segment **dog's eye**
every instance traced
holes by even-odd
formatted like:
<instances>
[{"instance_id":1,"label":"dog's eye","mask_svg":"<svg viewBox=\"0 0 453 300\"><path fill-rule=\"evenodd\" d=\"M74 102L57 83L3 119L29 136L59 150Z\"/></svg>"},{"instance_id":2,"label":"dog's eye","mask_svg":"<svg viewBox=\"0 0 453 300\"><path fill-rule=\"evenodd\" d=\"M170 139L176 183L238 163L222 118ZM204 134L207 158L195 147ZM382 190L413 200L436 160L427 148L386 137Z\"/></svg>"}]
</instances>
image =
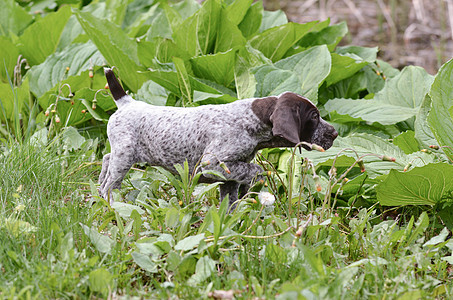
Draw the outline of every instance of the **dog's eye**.
<instances>
[{"instance_id":1,"label":"dog's eye","mask_svg":"<svg viewBox=\"0 0 453 300\"><path fill-rule=\"evenodd\" d=\"M312 120L318 120L319 118L319 114L315 112L315 113L312 114L311 117Z\"/></svg>"}]
</instances>

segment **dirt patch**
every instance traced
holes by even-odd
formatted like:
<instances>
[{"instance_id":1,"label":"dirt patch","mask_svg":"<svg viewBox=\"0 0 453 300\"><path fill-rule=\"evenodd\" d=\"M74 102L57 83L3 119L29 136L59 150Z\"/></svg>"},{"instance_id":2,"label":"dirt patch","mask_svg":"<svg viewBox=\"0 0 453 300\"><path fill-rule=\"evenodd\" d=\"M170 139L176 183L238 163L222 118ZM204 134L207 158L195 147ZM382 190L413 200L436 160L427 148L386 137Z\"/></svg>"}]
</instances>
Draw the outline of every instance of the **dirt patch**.
<instances>
[{"instance_id":1,"label":"dirt patch","mask_svg":"<svg viewBox=\"0 0 453 300\"><path fill-rule=\"evenodd\" d=\"M349 33L342 42L342 44L365 46L371 47L378 46L380 50L379 57L396 67L401 68L407 65L416 65L424 67L430 74L435 74L441 65L453 56L453 0L415 0L409 1L383 0L265 0L264 5L267 10L283 9L291 21L303 23L315 20L324 20L331 17L331 23L348 22Z\"/></svg>"}]
</instances>

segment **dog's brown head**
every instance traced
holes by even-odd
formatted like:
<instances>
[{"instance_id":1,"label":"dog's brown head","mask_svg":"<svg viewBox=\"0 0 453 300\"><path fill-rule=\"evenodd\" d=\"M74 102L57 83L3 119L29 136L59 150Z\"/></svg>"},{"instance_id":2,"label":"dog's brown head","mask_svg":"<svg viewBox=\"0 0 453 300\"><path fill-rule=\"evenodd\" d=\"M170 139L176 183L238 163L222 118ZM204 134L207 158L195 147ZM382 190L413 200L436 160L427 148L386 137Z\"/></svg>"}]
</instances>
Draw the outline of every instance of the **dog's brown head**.
<instances>
[{"instance_id":1,"label":"dog's brown head","mask_svg":"<svg viewBox=\"0 0 453 300\"><path fill-rule=\"evenodd\" d=\"M252 108L256 115L264 122L272 126L272 131L274 138L272 142L272 146L277 147L282 147L293 146L303 141L309 143L315 144L327 149L331 147L338 134L332 125L329 124L321 118L318 110L312 102L305 98L297 94L290 92L286 92L277 97L272 97L257 99L253 104ZM310 150L307 146L303 145L305 149Z\"/></svg>"}]
</instances>

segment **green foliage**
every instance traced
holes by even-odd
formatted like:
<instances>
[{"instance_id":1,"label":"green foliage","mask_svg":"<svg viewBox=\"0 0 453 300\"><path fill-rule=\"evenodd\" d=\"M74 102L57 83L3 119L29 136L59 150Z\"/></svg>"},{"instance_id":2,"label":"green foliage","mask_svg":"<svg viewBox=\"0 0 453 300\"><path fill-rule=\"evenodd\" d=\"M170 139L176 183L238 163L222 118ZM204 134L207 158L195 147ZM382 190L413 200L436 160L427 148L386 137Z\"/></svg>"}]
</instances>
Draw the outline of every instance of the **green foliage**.
<instances>
[{"instance_id":1,"label":"green foliage","mask_svg":"<svg viewBox=\"0 0 453 300\"><path fill-rule=\"evenodd\" d=\"M453 166L443 163L431 164L417 168L405 173L400 173L395 170L391 170L388 176L383 183L378 186L377 191L377 197L381 204L394 206L399 205L429 205L433 206L441 201L443 197L451 197L453 191L453 187L449 179L453 174Z\"/></svg>"},{"instance_id":2,"label":"green foliage","mask_svg":"<svg viewBox=\"0 0 453 300\"><path fill-rule=\"evenodd\" d=\"M453 128L452 106L453 94L453 87L451 83L451 80L453 72L453 60L451 60L443 65L439 71L429 92L429 96L432 101L431 109L428 116L428 122L433 133L440 146L445 146L445 153L449 156L450 160L453 156L453 152L451 148L453 145L453 141L451 135Z\"/></svg>"}]
</instances>

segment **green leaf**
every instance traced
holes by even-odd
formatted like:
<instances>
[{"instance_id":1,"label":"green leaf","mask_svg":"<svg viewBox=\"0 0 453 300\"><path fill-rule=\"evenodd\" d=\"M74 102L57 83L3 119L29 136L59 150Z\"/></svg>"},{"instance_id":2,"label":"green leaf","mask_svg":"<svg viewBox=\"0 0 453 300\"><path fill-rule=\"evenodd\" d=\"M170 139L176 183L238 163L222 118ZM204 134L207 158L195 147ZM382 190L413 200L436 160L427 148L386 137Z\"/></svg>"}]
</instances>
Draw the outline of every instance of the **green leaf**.
<instances>
[{"instance_id":1,"label":"green leaf","mask_svg":"<svg viewBox=\"0 0 453 300\"><path fill-rule=\"evenodd\" d=\"M138 252L133 251L131 255L133 259L134 262L143 269L151 273L157 273L158 269L157 268L157 264L151 260L149 256Z\"/></svg>"},{"instance_id":2,"label":"green leaf","mask_svg":"<svg viewBox=\"0 0 453 300\"><path fill-rule=\"evenodd\" d=\"M344 46L342 47L337 47L335 51L337 54L349 56L353 58L356 56L360 57L363 61L370 63L372 63L376 61L377 57L378 47L369 48L365 47L355 46Z\"/></svg>"},{"instance_id":3,"label":"green leaf","mask_svg":"<svg viewBox=\"0 0 453 300\"><path fill-rule=\"evenodd\" d=\"M358 118L370 122L377 122L383 125L390 125L404 121L416 115L423 99L428 91L433 79L424 69L419 67L410 66L403 69L401 73L387 82L382 90L375 95L374 99L369 100L335 99L328 101L325 106L326 110L330 112L335 111L340 114L345 115L349 115L354 118Z\"/></svg>"},{"instance_id":4,"label":"green leaf","mask_svg":"<svg viewBox=\"0 0 453 300\"><path fill-rule=\"evenodd\" d=\"M153 70L149 72L149 76L151 80L152 80L169 91L175 94L180 97L182 96L179 87L178 74L174 71Z\"/></svg>"},{"instance_id":5,"label":"green leaf","mask_svg":"<svg viewBox=\"0 0 453 300\"><path fill-rule=\"evenodd\" d=\"M51 89L60 82L71 76L79 75L86 70L93 66L99 66L104 64L104 59L103 57L92 42L90 42L83 44L73 44L62 51L48 56L42 64L32 67L30 71L26 75L30 77L30 89L38 98ZM87 80L89 79L87 75Z\"/></svg>"},{"instance_id":6,"label":"green leaf","mask_svg":"<svg viewBox=\"0 0 453 300\"><path fill-rule=\"evenodd\" d=\"M143 242L140 241L135 244L140 254L149 255L150 255L157 258L163 255L164 253L161 248L156 245L155 243Z\"/></svg>"},{"instance_id":7,"label":"green leaf","mask_svg":"<svg viewBox=\"0 0 453 300\"><path fill-rule=\"evenodd\" d=\"M165 106L169 93L166 89L153 81L149 80L149 81L145 82L139 90L135 96L136 100L143 101L152 105Z\"/></svg>"},{"instance_id":8,"label":"green leaf","mask_svg":"<svg viewBox=\"0 0 453 300\"><path fill-rule=\"evenodd\" d=\"M110 206L117 212L118 212L121 217L126 218L130 217L132 213L134 210L138 212L139 215L143 215L145 211L141 208L138 206L126 203L120 202L115 202Z\"/></svg>"},{"instance_id":9,"label":"green leaf","mask_svg":"<svg viewBox=\"0 0 453 300\"><path fill-rule=\"evenodd\" d=\"M432 101L431 110L428 116L428 122L435 137L438 142L439 146L448 146L443 149L451 160L453 157L453 150L450 148L453 147L453 113L452 109L453 103L453 87L452 83L453 73L453 59L444 64L439 71L431 87L429 94Z\"/></svg>"},{"instance_id":10,"label":"green leaf","mask_svg":"<svg viewBox=\"0 0 453 300\"><path fill-rule=\"evenodd\" d=\"M75 150L80 149L81 145L87 140L82 136L80 135L76 128L72 127L67 127L62 133L63 149L71 151Z\"/></svg>"},{"instance_id":11,"label":"green leaf","mask_svg":"<svg viewBox=\"0 0 453 300\"><path fill-rule=\"evenodd\" d=\"M277 95L286 91L291 91L302 95L317 103L317 94L318 88L330 72L331 60L330 53L325 45L311 48L305 51L279 61L273 65L267 65L259 67L255 70L255 77L257 81L257 90L255 96L262 97L272 95Z\"/></svg>"},{"instance_id":12,"label":"green leaf","mask_svg":"<svg viewBox=\"0 0 453 300\"><path fill-rule=\"evenodd\" d=\"M128 4L133 1L131 0L126 0L128 1L120 0L106 0L106 7L109 13L109 20L110 20L120 26L123 23L126 11Z\"/></svg>"},{"instance_id":13,"label":"green leaf","mask_svg":"<svg viewBox=\"0 0 453 300\"><path fill-rule=\"evenodd\" d=\"M448 229L444 227L440 233L439 234L439 235L433 237L429 240L423 244L423 247L430 246L434 246L444 242L449 234L449 230Z\"/></svg>"},{"instance_id":14,"label":"green leaf","mask_svg":"<svg viewBox=\"0 0 453 300\"><path fill-rule=\"evenodd\" d=\"M216 42L215 43L214 53L223 52L229 51L231 49L243 46L246 44L246 40L241 32L238 27L227 18L223 8L220 15L221 19L219 25Z\"/></svg>"},{"instance_id":15,"label":"green leaf","mask_svg":"<svg viewBox=\"0 0 453 300\"><path fill-rule=\"evenodd\" d=\"M437 145L437 142L431 129L428 120L428 115L431 109L431 97L427 94L421 105L416 117L414 124L415 132L415 137L422 147L427 148L431 145Z\"/></svg>"},{"instance_id":16,"label":"green leaf","mask_svg":"<svg viewBox=\"0 0 453 300\"><path fill-rule=\"evenodd\" d=\"M172 228L177 227L175 226L179 224L179 212L176 208L172 207L166 211L165 222L166 226Z\"/></svg>"},{"instance_id":17,"label":"green leaf","mask_svg":"<svg viewBox=\"0 0 453 300\"><path fill-rule=\"evenodd\" d=\"M90 113L92 113L92 109L91 109L94 98L96 97L96 107L95 111L99 113L99 108L104 111L112 110L117 108L116 104L107 89L100 92L93 90L89 88L82 88L77 91L74 96L74 99L79 100L84 100L88 103L87 107L91 108Z\"/></svg>"},{"instance_id":18,"label":"green leaf","mask_svg":"<svg viewBox=\"0 0 453 300\"><path fill-rule=\"evenodd\" d=\"M236 59L236 64L234 69L235 83L236 88L238 97L240 99L252 98L255 94L256 88L256 81L252 71L253 68L260 66L264 64L270 64L271 62L259 51L248 45L245 47L240 48L237 54Z\"/></svg>"},{"instance_id":19,"label":"green leaf","mask_svg":"<svg viewBox=\"0 0 453 300\"><path fill-rule=\"evenodd\" d=\"M183 0L185 1L180 1L176 3L171 5L171 7L175 9L181 16L183 20L187 19L188 18L194 14L200 9L201 5L195 0Z\"/></svg>"},{"instance_id":20,"label":"green leaf","mask_svg":"<svg viewBox=\"0 0 453 300\"><path fill-rule=\"evenodd\" d=\"M2 0L2 6L0 10L0 35L5 36L11 36L11 34L16 36L20 35L25 28L33 21L33 17L24 10L16 1L12 0ZM4 47L3 43L1 47Z\"/></svg>"},{"instance_id":21,"label":"green leaf","mask_svg":"<svg viewBox=\"0 0 453 300\"><path fill-rule=\"evenodd\" d=\"M195 76L217 82L222 85L228 87L234 80L234 70L236 58L236 51L232 50L222 53L218 53L211 55L199 56L191 59L192 69Z\"/></svg>"},{"instance_id":22,"label":"green leaf","mask_svg":"<svg viewBox=\"0 0 453 300\"><path fill-rule=\"evenodd\" d=\"M266 11L262 12L262 17L261 26L260 26L258 31L263 32L268 29L286 24L288 23L288 20L286 14L281 10L277 10L273 11Z\"/></svg>"},{"instance_id":23,"label":"green leaf","mask_svg":"<svg viewBox=\"0 0 453 300\"><path fill-rule=\"evenodd\" d=\"M407 172L399 172L395 170L391 170L388 176L377 188L377 198L381 205L389 206L410 205L434 205L442 201L443 197L450 197L453 190L453 182L451 179L453 176L453 166L443 163L437 163L428 165L421 167L415 168Z\"/></svg>"},{"instance_id":24,"label":"green leaf","mask_svg":"<svg viewBox=\"0 0 453 300\"><path fill-rule=\"evenodd\" d=\"M181 49L171 40L159 37L157 37L150 41L142 41L137 44L138 50L138 54L140 61L144 66L149 67L153 67L157 64L156 60L161 63L167 63L172 62L173 57L178 57L187 60L191 57L186 51Z\"/></svg>"},{"instance_id":25,"label":"green leaf","mask_svg":"<svg viewBox=\"0 0 453 300\"><path fill-rule=\"evenodd\" d=\"M170 39L172 35L173 32L169 21L164 11L161 11L154 17L154 10L153 8L150 10L151 14L154 18L152 22L146 35L146 40L149 41L153 39L153 38L160 37Z\"/></svg>"},{"instance_id":26,"label":"green leaf","mask_svg":"<svg viewBox=\"0 0 453 300\"><path fill-rule=\"evenodd\" d=\"M102 253L106 253L110 255L112 247L114 245L114 241L112 239L105 235L101 234L93 227L89 227L83 224L81 224L82 227L85 233L98 251Z\"/></svg>"},{"instance_id":27,"label":"green leaf","mask_svg":"<svg viewBox=\"0 0 453 300\"><path fill-rule=\"evenodd\" d=\"M408 240L407 238L406 246L410 245L418 239L419 237L424 235L426 229L428 228L429 224L429 219L428 215L425 210L419 217L416 223L415 224L415 228L412 229L408 224L405 234L410 234ZM410 225L412 223L413 225L413 215L409 221Z\"/></svg>"},{"instance_id":28,"label":"green leaf","mask_svg":"<svg viewBox=\"0 0 453 300\"><path fill-rule=\"evenodd\" d=\"M202 233L194 236L189 236L179 241L175 246L175 250L181 251L179 250L186 251L191 250L196 247L197 247L200 242L205 239L205 235L206 234Z\"/></svg>"},{"instance_id":29,"label":"green leaf","mask_svg":"<svg viewBox=\"0 0 453 300\"><path fill-rule=\"evenodd\" d=\"M329 19L324 22L319 24L321 29L317 31L312 32L304 36L298 43L299 46L306 48L318 45L328 45L328 48L331 52L346 34L347 34L348 30L346 23L342 22L338 24L326 27L323 26L328 25Z\"/></svg>"},{"instance_id":30,"label":"green leaf","mask_svg":"<svg viewBox=\"0 0 453 300\"><path fill-rule=\"evenodd\" d=\"M109 271L104 268L100 268L95 270L94 270L89 273L89 285L91 290L95 292L99 292L103 294L106 297L113 288L114 281L114 277Z\"/></svg>"},{"instance_id":31,"label":"green leaf","mask_svg":"<svg viewBox=\"0 0 453 300\"><path fill-rule=\"evenodd\" d=\"M326 79L327 87L342 80L352 76L366 65L369 63L364 61L358 57L354 58L345 55L341 55L336 53L331 53L332 59L332 63L331 70L329 75Z\"/></svg>"},{"instance_id":32,"label":"green leaf","mask_svg":"<svg viewBox=\"0 0 453 300\"><path fill-rule=\"evenodd\" d=\"M421 166L433 161L433 156L425 153L418 152L407 155L397 146L379 137L369 134L361 133L352 135L345 137L339 137L334 141L334 145L329 149L324 152L310 151L303 151L300 155L309 159L316 165L326 165L331 166L336 155L342 153L337 159L335 165L337 168L342 167L349 167L356 160L357 156L373 153L379 155L385 155L396 158L396 162L383 161L379 158L375 156L367 156L363 159L365 163L366 171L370 178L375 178L378 176L388 173L390 169L403 170L406 165L410 162L415 166ZM355 151L350 150L344 151L344 149L352 149Z\"/></svg>"},{"instance_id":33,"label":"green leaf","mask_svg":"<svg viewBox=\"0 0 453 300\"><path fill-rule=\"evenodd\" d=\"M181 58L175 57L174 56L173 60L175 67L177 71L177 76L179 85L180 93L183 97L185 99L187 99L188 103L192 103L193 102L192 93L192 88L191 88L189 76L185 66L184 62Z\"/></svg>"},{"instance_id":34,"label":"green leaf","mask_svg":"<svg viewBox=\"0 0 453 300\"><path fill-rule=\"evenodd\" d=\"M278 61L284 57L285 53L305 35L319 22L314 21L304 24L290 23L269 29L251 39L250 44L255 48L262 52L263 54L274 62Z\"/></svg>"},{"instance_id":35,"label":"green leaf","mask_svg":"<svg viewBox=\"0 0 453 300\"><path fill-rule=\"evenodd\" d=\"M151 79L147 77L146 73L139 73L145 71L145 68L139 65L136 42L128 37L124 31L114 24L107 21L98 19L89 13L85 12L78 12L76 15L82 27L110 65L115 66L119 69L120 75L128 87L134 92L138 90L144 82Z\"/></svg>"},{"instance_id":36,"label":"green leaf","mask_svg":"<svg viewBox=\"0 0 453 300\"><path fill-rule=\"evenodd\" d=\"M253 0L235 0L234 2L226 7L226 14L231 22L236 25L240 24L241 22L244 18L251 6L253 2Z\"/></svg>"},{"instance_id":37,"label":"green leaf","mask_svg":"<svg viewBox=\"0 0 453 300\"><path fill-rule=\"evenodd\" d=\"M13 87L13 89L9 83L4 83L0 82L0 120L5 121L5 114L6 116L6 120L11 120L16 117L15 112L15 106L18 112L20 112L29 99L29 80L27 79L22 82L22 85L19 87Z\"/></svg>"},{"instance_id":38,"label":"green leaf","mask_svg":"<svg viewBox=\"0 0 453 300\"><path fill-rule=\"evenodd\" d=\"M21 52L27 60L30 65L36 65L42 63L46 58L48 56L56 51L58 45L64 28L72 13L70 6L64 6L55 13L51 13L44 18L34 23L25 30L19 41L18 46Z\"/></svg>"},{"instance_id":39,"label":"green leaf","mask_svg":"<svg viewBox=\"0 0 453 300\"><path fill-rule=\"evenodd\" d=\"M196 56L202 54L207 54L212 53L217 36L217 28L219 27L219 23L221 19L220 13L222 9L221 5L218 0L206 0L203 4L201 8L193 15L185 20L173 34L173 38L178 47L187 51L192 56Z\"/></svg>"},{"instance_id":40,"label":"green leaf","mask_svg":"<svg viewBox=\"0 0 453 300\"><path fill-rule=\"evenodd\" d=\"M262 23L263 13L263 5L262 1L257 1L247 10L246 14L243 19L238 26L244 37L249 38L255 35L259 30Z\"/></svg>"},{"instance_id":41,"label":"green leaf","mask_svg":"<svg viewBox=\"0 0 453 300\"><path fill-rule=\"evenodd\" d=\"M404 132L394 138L393 143L403 150L405 154L410 154L412 153L420 150L419 144L415 138L415 132L410 130L405 132Z\"/></svg>"},{"instance_id":42,"label":"green leaf","mask_svg":"<svg viewBox=\"0 0 453 300\"><path fill-rule=\"evenodd\" d=\"M15 45L7 38L3 36L0 36L0 44L2 45L0 48L0 81L7 82L14 77L14 68L17 63L19 52ZM9 77L6 75L9 74Z\"/></svg>"},{"instance_id":43,"label":"green leaf","mask_svg":"<svg viewBox=\"0 0 453 300\"><path fill-rule=\"evenodd\" d=\"M188 281L189 286L190 285L195 285L200 283L212 276L215 271L215 261L210 258L207 256L203 256L197 261L195 273Z\"/></svg>"}]
</instances>

